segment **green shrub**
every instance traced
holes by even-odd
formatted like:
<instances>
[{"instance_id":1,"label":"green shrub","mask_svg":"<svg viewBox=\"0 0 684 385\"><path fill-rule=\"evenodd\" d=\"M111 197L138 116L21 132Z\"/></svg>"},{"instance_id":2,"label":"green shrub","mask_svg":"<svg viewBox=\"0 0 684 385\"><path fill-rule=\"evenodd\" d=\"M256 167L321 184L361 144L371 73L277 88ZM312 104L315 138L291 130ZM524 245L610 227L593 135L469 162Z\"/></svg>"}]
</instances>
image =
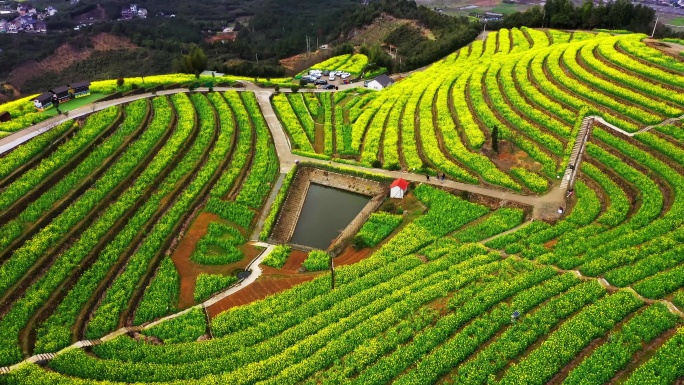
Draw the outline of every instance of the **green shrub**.
<instances>
[{"instance_id":1,"label":"green shrub","mask_svg":"<svg viewBox=\"0 0 684 385\"><path fill-rule=\"evenodd\" d=\"M307 271L318 271L325 270L329 268L329 261L330 257L328 253L324 251L320 250L313 250L308 254L307 258L303 264Z\"/></svg>"},{"instance_id":2,"label":"green shrub","mask_svg":"<svg viewBox=\"0 0 684 385\"><path fill-rule=\"evenodd\" d=\"M265 265L276 268L281 268L285 263L287 259L290 254L291 250L290 246L284 245L277 245L274 249L267 257L265 257L262 263Z\"/></svg>"},{"instance_id":3,"label":"green shrub","mask_svg":"<svg viewBox=\"0 0 684 385\"><path fill-rule=\"evenodd\" d=\"M191 256L191 260L198 263L208 265L221 265L239 261L244 257L242 251L236 247L243 244L247 241L237 229L220 223L212 222L209 225L207 234L201 238L197 244L196 249ZM212 247L216 248L213 251Z\"/></svg>"},{"instance_id":4,"label":"green shrub","mask_svg":"<svg viewBox=\"0 0 684 385\"><path fill-rule=\"evenodd\" d=\"M353 243L355 248L374 247L391 233L402 221L402 216L388 213L386 212L378 212L372 214L355 237Z\"/></svg>"},{"instance_id":5,"label":"green shrub","mask_svg":"<svg viewBox=\"0 0 684 385\"><path fill-rule=\"evenodd\" d=\"M193 342L206 332L206 320L202 310L197 307L189 312L167 321L162 322L148 329L142 331L143 335L154 336L159 338L168 344L173 343Z\"/></svg>"},{"instance_id":6,"label":"green shrub","mask_svg":"<svg viewBox=\"0 0 684 385\"><path fill-rule=\"evenodd\" d=\"M531 171L521 168L515 168L515 167L511 169L511 174L512 174L520 179L526 187L535 192L540 193L545 191L548 187L548 180Z\"/></svg>"},{"instance_id":7,"label":"green shrub","mask_svg":"<svg viewBox=\"0 0 684 385\"><path fill-rule=\"evenodd\" d=\"M194 294L194 298L197 303L205 300L215 293L233 284L239 280L233 276L225 276L213 274L200 273L197 278Z\"/></svg>"}]
</instances>

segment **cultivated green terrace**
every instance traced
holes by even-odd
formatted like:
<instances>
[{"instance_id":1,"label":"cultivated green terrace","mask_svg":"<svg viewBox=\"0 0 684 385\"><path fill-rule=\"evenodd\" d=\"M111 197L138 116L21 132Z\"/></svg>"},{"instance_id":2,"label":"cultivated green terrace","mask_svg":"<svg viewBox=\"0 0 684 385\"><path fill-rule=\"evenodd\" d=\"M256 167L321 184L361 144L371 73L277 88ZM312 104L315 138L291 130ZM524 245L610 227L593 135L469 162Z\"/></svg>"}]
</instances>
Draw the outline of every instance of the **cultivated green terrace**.
<instances>
[{"instance_id":1,"label":"cultivated green terrace","mask_svg":"<svg viewBox=\"0 0 684 385\"><path fill-rule=\"evenodd\" d=\"M443 384L673 384L684 377L684 135L684 60L661 50L643 35L520 29L496 31L379 92L344 86L338 91L310 90L277 92L248 85L238 90L172 88L99 103L97 112L83 110L70 117L53 118L51 129L1 155L0 173L0 383L17 384ZM331 272L297 272L306 256L288 247L266 243L302 164L385 182L400 176L412 183L404 199L383 204L356 236L356 246L335 259L334 290ZM30 110L15 111L0 145L31 130ZM282 276L295 283L252 297L246 295ZM216 292L247 299L213 312ZM248 266L261 277L238 284L234 272Z\"/></svg>"}]
</instances>

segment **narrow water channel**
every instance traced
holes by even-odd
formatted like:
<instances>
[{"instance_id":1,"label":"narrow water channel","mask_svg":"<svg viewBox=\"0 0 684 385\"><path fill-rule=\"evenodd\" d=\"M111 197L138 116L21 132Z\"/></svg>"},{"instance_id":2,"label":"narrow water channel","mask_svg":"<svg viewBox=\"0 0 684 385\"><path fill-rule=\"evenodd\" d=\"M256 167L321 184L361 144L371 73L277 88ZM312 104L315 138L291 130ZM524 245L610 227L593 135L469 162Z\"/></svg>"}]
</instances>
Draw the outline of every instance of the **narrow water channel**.
<instances>
[{"instance_id":1,"label":"narrow water channel","mask_svg":"<svg viewBox=\"0 0 684 385\"><path fill-rule=\"evenodd\" d=\"M291 241L292 243L324 250L328 248L341 231L348 225L371 199L370 197L334 188L311 183Z\"/></svg>"}]
</instances>

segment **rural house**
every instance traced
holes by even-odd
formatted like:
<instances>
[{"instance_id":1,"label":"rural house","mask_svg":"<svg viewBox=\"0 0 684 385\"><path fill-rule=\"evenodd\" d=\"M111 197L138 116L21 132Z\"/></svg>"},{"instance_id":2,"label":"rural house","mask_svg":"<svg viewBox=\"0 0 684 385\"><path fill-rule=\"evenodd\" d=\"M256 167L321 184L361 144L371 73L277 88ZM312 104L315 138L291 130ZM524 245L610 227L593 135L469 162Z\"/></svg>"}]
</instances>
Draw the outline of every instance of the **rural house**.
<instances>
[{"instance_id":1,"label":"rural house","mask_svg":"<svg viewBox=\"0 0 684 385\"><path fill-rule=\"evenodd\" d=\"M34 99L33 102L36 108L42 111L52 107L52 100L53 94L50 92L45 92Z\"/></svg>"},{"instance_id":2,"label":"rural house","mask_svg":"<svg viewBox=\"0 0 684 385\"><path fill-rule=\"evenodd\" d=\"M394 180L390 187L390 198L404 199L403 198L408 188L409 183L403 178L399 178Z\"/></svg>"},{"instance_id":3,"label":"rural house","mask_svg":"<svg viewBox=\"0 0 684 385\"><path fill-rule=\"evenodd\" d=\"M74 98L78 98L90 95L90 91L89 88L91 83L88 81L83 81L79 82L73 83L69 85L70 89L70 93L72 94Z\"/></svg>"},{"instance_id":4,"label":"rural house","mask_svg":"<svg viewBox=\"0 0 684 385\"><path fill-rule=\"evenodd\" d=\"M70 96L69 92L70 88L67 86L61 86L54 89L50 91L56 96L60 103L66 102L66 101L70 100Z\"/></svg>"},{"instance_id":5,"label":"rural house","mask_svg":"<svg viewBox=\"0 0 684 385\"><path fill-rule=\"evenodd\" d=\"M381 90L390 86L393 84L393 80L388 76L386 74L382 74L374 79L368 83L368 88L370 89L377 90Z\"/></svg>"}]
</instances>

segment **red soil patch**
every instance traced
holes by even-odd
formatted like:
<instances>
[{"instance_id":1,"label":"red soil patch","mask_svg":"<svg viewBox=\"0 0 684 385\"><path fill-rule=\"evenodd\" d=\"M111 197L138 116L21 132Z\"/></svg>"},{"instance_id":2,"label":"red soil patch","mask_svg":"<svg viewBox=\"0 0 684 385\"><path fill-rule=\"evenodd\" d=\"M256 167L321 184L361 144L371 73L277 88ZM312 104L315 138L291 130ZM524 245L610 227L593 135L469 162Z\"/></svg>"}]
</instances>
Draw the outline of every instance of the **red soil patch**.
<instances>
[{"instance_id":1,"label":"red soil patch","mask_svg":"<svg viewBox=\"0 0 684 385\"><path fill-rule=\"evenodd\" d=\"M348 246L343 252L334 259L335 266L340 266L353 264L358 262L370 256L376 249L365 248L360 250L357 250L350 246Z\"/></svg>"},{"instance_id":2,"label":"red soil patch","mask_svg":"<svg viewBox=\"0 0 684 385\"><path fill-rule=\"evenodd\" d=\"M235 41L238 35L238 32L222 32L217 34L206 39L207 42L212 43L224 41Z\"/></svg>"},{"instance_id":3,"label":"red soil patch","mask_svg":"<svg viewBox=\"0 0 684 385\"><path fill-rule=\"evenodd\" d=\"M305 261L308 254L302 251L293 250L287 260L283 267L278 271L288 274L296 274L299 269L304 261Z\"/></svg>"},{"instance_id":4,"label":"red soil patch","mask_svg":"<svg viewBox=\"0 0 684 385\"><path fill-rule=\"evenodd\" d=\"M498 5L501 3L500 0L478 0L474 2L471 4L477 5L483 7L493 7Z\"/></svg>"},{"instance_id":5,"label":"red soil patch","mask_svg":"<svg viewBox=\"0 0 684 385\"><path fill-rule=\"evenodd\" d=\"M197 264L189 259L194 251L197 243L207 232L209 223L214 222L221 222L220 218L214 214L202 212L197 217L190 226L185 234L178 244L171 257L179 273L181 282L178 308L183 309L189 307L195 304L193 296L196 282L196 277L201 273L229 275L233 274L237 270L242 270L259 254L260 250L253 246L248 244L243 245L239 247L245 256L241 261L225 265L214 266Z\"/></svg>"},{"instance_id":6,"label":"red soil patch","mask_svg":"<svg viewBox=\"0 0 684 385\"><path fill-rule=\"evenodd\" d=\"M75 63L86 59L95 51L102 51L124 49L133 49L137 47L128 39L106 33L102 33L94 36L90 39L93 45L93 49L86 49L80 50L75 48L69 44L65 44L57 48L52 55L39 62L33 61L29 61L16 67L10 75L9 82L16 87L20 88L27 81L40 73L49 72L60 72Z\"/></svg>"},{"instance_id":7,"label":"red soil patch","mask_svg":"<svg viewBox=\"0 0 684 385\"><path fill-rule=\"evenodd\" d=\"M270 295L286 290L296 285L313 279L316 275L300 275L296 277L281 278L262 276L255 282L245 288L215 304L207 308L208 315L212 318L218 314L233 307L249 304L251 302L265 298Z\"/></svg>"}]
</instances>

